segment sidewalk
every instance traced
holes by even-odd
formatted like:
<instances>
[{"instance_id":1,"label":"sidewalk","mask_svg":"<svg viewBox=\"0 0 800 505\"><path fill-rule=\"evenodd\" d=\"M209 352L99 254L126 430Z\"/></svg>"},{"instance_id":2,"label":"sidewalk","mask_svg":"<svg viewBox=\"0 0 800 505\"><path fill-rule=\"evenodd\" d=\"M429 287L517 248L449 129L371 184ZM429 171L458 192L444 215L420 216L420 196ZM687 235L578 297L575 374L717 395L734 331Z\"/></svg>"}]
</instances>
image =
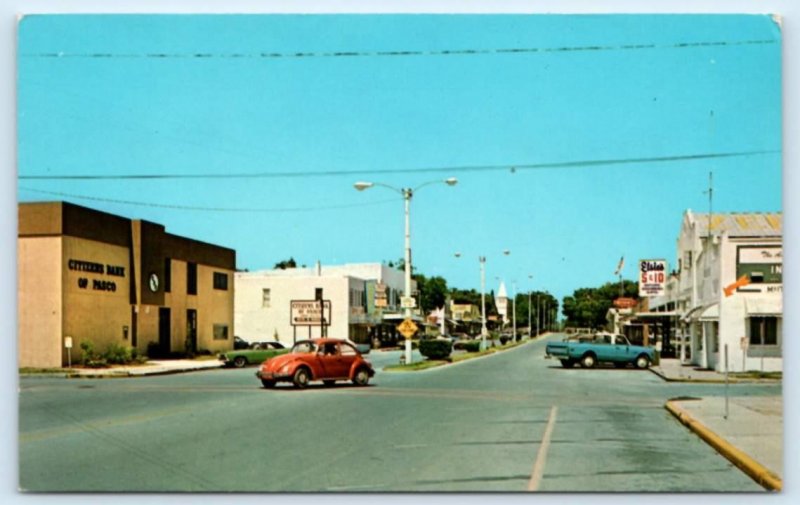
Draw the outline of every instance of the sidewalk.
<instances>
[{"instance_id":1,"label":"sidewalk","mask_svg":"<svg viewBox=\"0 0 800 505\"><path fill-rule=\"evenodd\" d=\"M725 416L725 398L715 397L698 400L673 401L667 402L666 407L674 416L735 465L768 490L781 490L783 473L783 417L781 396L759 397L729 397L727 420Z\"/></svg>"},{"instance_id":2,"label":"sidewalk","mask_svg":"<svg viewBox=\"0 0 800 505\"><path fill-rule=\"evenodd\" d=\"M222 367L223 363L217 359L199 360L177 359L179 360L159 360L149 361L145 364L132 366L113 366L108 368L90 369L73 369L73 371L67 374L67 378L104 378L131 377L180 373L199 370L208 370Z\"/></svg>"},{"instance_id":3,"label":"sidewalk","mask_svg":"<svg viewBox=\"0 0 800 505\"><path fill-rule=\"evenodd\" d=\"M654 365L650 367L651 371L665 380L669 382L692 382L725 383L725 375L714 370L696 368L696 365L685 364L681 364L679 359L671 358L661 358L659 365ZM771 383L780 382L780 379L758 378L745 378L729 376L729 383Z\"/></svg>"}]
</instances>

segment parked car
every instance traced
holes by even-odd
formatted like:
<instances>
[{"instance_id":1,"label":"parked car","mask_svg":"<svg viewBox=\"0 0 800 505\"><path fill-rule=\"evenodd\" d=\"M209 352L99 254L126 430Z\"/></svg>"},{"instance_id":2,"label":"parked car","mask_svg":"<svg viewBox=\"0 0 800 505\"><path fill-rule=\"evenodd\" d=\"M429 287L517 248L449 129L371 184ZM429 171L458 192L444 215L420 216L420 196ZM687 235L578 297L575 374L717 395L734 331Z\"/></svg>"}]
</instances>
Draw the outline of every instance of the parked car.
<instances>
[{"instance_id":1,"label":"parked car","mask_svg":"<svg viewBox=\"0 0 800 505\"><path fill-rule=\"evenodd\" d=\"M285 347L282 343L275 341L264 341L262 342L255 342L251 344L250 348L255 349L285 349Z\"/></svg>"},{"instance_id":2,"label":"parked car","mask_svg":"<svg viewBox=\"0 0 800 505\"><path fill-rule=\"evenodd\" d=\"M620 368L632 364L640 369L647 369L655 358L655 350L650 347L631 345L625 336L617 334L603 333L597 333L591 339L577 338L572 337L559 342L549 342L546 347L546 358L557 358L565 368L572 368L577 362L584 368L593 368L597 363L609 362Z\"/></svg>"},{"instance_id":3,"label":"parked car","mask_svg":"<svg viewBox=\"0 0 800 505\"><path fill-rule=\"evenodd\" d=\"M245 349L251 348L250 347L250 343L244 340L237 336L234 336L234 350Z\"/></svg>"},{"instance_id":4,"label":"parked car","mask_svg":"<svg viewBox=\"0 0 800 505\"><path fill-rule=\"evenodd\" d=\"M225 366L233 366L237 368L241 368L250 365L255 365L263 362L273 356L287 352L287 349L242 349L225 352L219 355L219 360L223 362Z\"/></svg>"},{"instance_id":5,"label":"parked car","mask_svg":"<svg viewBox=\"0 0 800 505\"><path fill-rule=\"evenodd\" d=\"M370 362L365 359L353 344L345 340L326 338L318 338L297 342L288 353L268 359L262 364L256 374L265 388L272 388L279 382L291 382L298 388L304 388L312 381L320 380L328 387L340 380L348 380L359 386L366 386L375 372Z\"/></svg>"}]
</instances>

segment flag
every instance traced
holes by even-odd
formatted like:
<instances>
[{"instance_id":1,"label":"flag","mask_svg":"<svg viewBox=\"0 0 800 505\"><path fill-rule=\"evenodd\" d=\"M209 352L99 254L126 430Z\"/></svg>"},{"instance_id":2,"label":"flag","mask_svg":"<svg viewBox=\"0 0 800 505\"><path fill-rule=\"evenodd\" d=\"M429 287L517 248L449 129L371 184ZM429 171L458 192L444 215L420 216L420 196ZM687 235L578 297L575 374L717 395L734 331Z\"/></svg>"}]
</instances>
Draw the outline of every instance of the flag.
<instances>
[{"instance_id":1,"label":"flag","mask_svg":"<svg viewBox=\"0 0 800 505\"><path fill-rule=\"evenodd\" d=\"M619 275L624 265L624 254L620 259L616 270L614 274L615 275Z\"/></svg>"}]
</instances>

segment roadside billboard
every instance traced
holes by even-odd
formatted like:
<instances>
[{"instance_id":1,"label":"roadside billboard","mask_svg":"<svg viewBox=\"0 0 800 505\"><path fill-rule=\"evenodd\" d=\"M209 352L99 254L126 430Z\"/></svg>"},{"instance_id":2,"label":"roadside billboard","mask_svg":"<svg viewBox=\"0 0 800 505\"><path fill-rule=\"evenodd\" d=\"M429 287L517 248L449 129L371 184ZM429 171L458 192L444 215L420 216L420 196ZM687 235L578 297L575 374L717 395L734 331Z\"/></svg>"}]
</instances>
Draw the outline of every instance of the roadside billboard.
<instances>
[{"instance_id":1,"label":"roadside billboard","mask_svg":"<svg viewBox=\"0 0 800 505\"><path fill-rule=\"evenodd\" d=\"M663 296L665 293L667 277L667 264L666 260L658 259L639 260L639 297L646 297Z\"/></svg>"},{"instance_id":2,"label":"roadside billboard","mask_svg":"<svg viewBox=\"0 0 800 505\"><path fill-rule=\"evenodd\" d=\"M321 322L321 317L320 302L315 300L292 300L290 303L290 310L291 318L290 322L292 326L320 326ZM323 300L325 312L324 321L325 326L331 325L331 304L330 300Z\"/></svg>"}]
</instances>

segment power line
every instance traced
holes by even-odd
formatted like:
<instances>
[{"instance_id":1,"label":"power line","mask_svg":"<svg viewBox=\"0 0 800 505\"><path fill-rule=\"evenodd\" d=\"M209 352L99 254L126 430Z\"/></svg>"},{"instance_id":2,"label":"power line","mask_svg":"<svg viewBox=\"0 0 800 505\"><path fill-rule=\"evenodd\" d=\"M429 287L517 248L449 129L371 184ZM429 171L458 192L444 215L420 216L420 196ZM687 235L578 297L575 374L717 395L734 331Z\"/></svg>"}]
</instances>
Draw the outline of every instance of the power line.
<instances>
[{"instance_id":1,"label":"power line","mask_svg":"<svg viewBox=\"0 0 800 505\"><path fill-rule=\"evenodd\" d=\"M192 211L226 212L271 213L312 212L381 205L388 203L397 203L398 199L383 200L371 202L311 207L267 208L234 208L212 207L186 206L135 201L106 198L51 191L39 190L20 186L20 190L63 197L129 205Z\"/></svg>"},{"instance_id":2,"label":"power line","mask_svg":"<svg viewBox=\"0 0 800 505\"><path fill-rule=\"evenodd\" d=\"M420 50L366 51L346 51L244 52L213 53L209 52L141 53L118 53L104 52L82 53L58 52L28 53L21 56L29 58L86 58L111 59L116 58L139 59L291 59L326 58L383 57L448 56L464 56L506 54L516 55L521 54L554 53L623 50L678 49L753 45L774 44L779 41L775 39L758 39L754 40L728 41L682 42L666 44L656 44L652 43L640 44L569 46L551 47L533 47L478 49Z\"/></svg>"},{"instance_id":3,"label":"power line","mask_svg":"<svg viewBox=\"0 0 800 505\"><path fill-rule=\"evenodd\" d=\"M711 153L650 157L642 157L537 163L466 166L449 166L389 169L383 170L345 170L235 173L217 174L213 173L199 174L132 174L98 175L87 174L71 175L20 175L19 180L146 180L169 179L235 179L258 178L292 178L371 175L433 173L446 172L450 173L463 172L517 171L562 168L579 168L605 166L705 160L752 156L768 154L779 154L781 150L758 150L754 151Z\"/></svg>"}]
</instances>

